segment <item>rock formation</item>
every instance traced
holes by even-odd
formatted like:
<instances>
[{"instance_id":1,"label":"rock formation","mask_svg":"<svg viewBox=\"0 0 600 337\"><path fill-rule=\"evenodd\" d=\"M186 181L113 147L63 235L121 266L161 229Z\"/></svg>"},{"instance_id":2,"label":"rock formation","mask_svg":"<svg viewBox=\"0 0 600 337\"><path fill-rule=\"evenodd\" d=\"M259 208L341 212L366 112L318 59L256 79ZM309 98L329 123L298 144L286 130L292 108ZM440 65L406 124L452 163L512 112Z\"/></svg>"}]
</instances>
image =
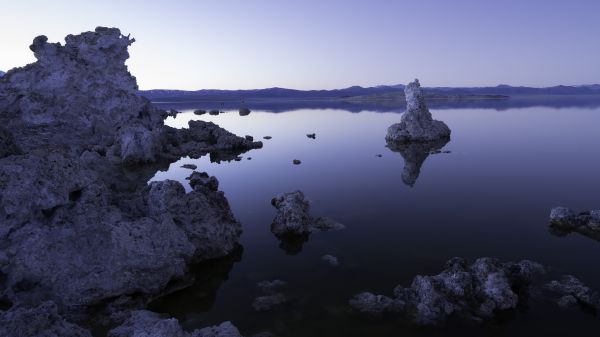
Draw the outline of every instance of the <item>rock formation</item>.
<instances>
[{"instance_id":1,"label":"rock formation","mask_svg":"<svg viewBox=\"0 0 600 337\"><path fill-rule=\"evenodd\" d=\"M564 236L572 232L576 232L596 240L600 240L600 210L594 210L577 213L566 207L556 207L551 210L550 217L550 223L549 225L551 233L560 236Z\"/></svg>"},{"instance_id":2,"label":"rock formation","mask_svg":"<svg viewBox=\"0 0 600 337\"><path fill-rule=\"evenodd\" d=\"M417 78L415 81L408 84L404 89L407 105L407 110L402 116L400 123L394 124L388 128L386 139L389 143L428 142L435 141L442 139L449 140L451 131L446 124L440 121L434 120L425 103L425 98Z\"/></svg>"},{"instance_id":3,"label":"rock formation","mask_svg":"<svg viewBox=\"0 0 600 337\"><path fill-rule=\"evenodd\" d=\"M439 140L428 142L388 143L388 147L391 151L400 153L404 160L404 167L401 176L402 181L407 185L412 187L416 182L420 174L421 168L424 162L433 151L435 153L441 150L449 141L448 139L439 139Z\"/></svg>"},{"instance_id":4,"label":"rock formation","mask_svg":"<svg viewBox=\"0 0 600 337\"><path fill-rule=\"evenodd\" d=\"M406 288L399 286L394 289L394 296L390 297L368 293L362 293L357 295L350 300L350 305L358 311L362 313L379 315L387 313L405 313L417 324L431 325L443 322L451 315L458 315L468 318L490 318L498 311L515 308L525 294L533 278L543 273L545 268L534 262L525 260L518 263L503 263L493 258L480 258L471 264L460 258L453 258L446 263L446 269L436 276L416 276L410 287Z\"/></svg>"},{"instance_id":5,"label":"rock formation","mask_svg":"<svg viewBox=\"0 0 600 337\"><path fill-rule=\"evenodd\" d=\"M249 108L245 107L244 108L240 108L239 111L239 115L242 116L246 116L250 114L251 112L251 110Z\"/></svg>"},{"instance_id":6,"label":"rock formation","mask_svg":"<svg viewBox=\"0 0 600 337\"><path fill-rule=\"evenodd\" d=\"M560 295L556 303L563 307L580 306L584 309L591 310L595 315L599 309L600 311L600 294L592 290L577 278L571 275L564 275L558 280L554 280L545 285L546 289Z\"/></svg>"},{"instance_id":7,"label":"rock formation","mask_svg":"<svg viewBox=\"0 0 600 337\"><path fill-rule=\"evenodd\" d=\"M163 120L169 113L153 107L148 100L139 96L135 78L129 74L124 62L128 57L127 48L134 40L122 35L118 29L98 27L94 32L66 36L66 44L48 43L45 36L36 37L30 47L38 61L21 68L11 69L0 81L0 173L0 302L9 304L7 310L0 313L0 321L38 310L48 311L49 320L41 323L61 329L72 327L54 316L54 312L72 322L86 321L85 314L89 308L103 306L134 294L139 298L161 292L168 283L185 275L189 264L230 254L236 246L241 229L216 181L206 175L190 181L193 189L189 194L177 181L147 182L157 170L182 156L231 156L263 145L234 135L212 123L191 121L188 129L177 130L164 125Z\"/></svg>"}]
</instances>

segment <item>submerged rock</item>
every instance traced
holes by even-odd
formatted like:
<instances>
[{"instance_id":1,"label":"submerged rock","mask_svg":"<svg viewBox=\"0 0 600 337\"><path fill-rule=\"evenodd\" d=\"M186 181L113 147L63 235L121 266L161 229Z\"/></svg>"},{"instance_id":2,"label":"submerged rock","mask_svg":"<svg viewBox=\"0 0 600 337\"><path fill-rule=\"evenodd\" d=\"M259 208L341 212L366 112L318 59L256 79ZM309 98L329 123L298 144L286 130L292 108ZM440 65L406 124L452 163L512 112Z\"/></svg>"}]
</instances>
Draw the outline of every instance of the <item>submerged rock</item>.
<instances>
[{"instance_id":1,"label":"submerged rock","mask_svg":"<svg viewBox=\"0 0 600 337\"><path fill-rule=\"evenodd\" d=\"M554 280L545 285L546 289L556 293L560 296L557 301L557 304L564 307L579 305L585 309L592 310L595 314L600 308L600 293L593 291L577 278L571 275L565 275L559 280Z\"/></svg>"},{"instance_id":2,"label":"submerged rock","mask_svg":"<svg viewBox=\"0 0 600 337\"><path fill-rule=\"evenodd\" d=\"M600 210L594 210L577 213L566 207L556 207L551 210L549 225L551 233L560 236L565 236L572 232L576 232L596 240L600 240Z\"/></svg>"},{"instance_id":3,"label":"submerged rock","mask_svg":"<svg viewBox=\"0 0 600 337\"><path fill-rule=\"evenodd\" d=\"M242 116L246 116L250 114L251 112L252 111L248 108L244 107L245 108L240 108L239 111L239 115Z\"/></svg>"},{"instance_id":4,"label":"submerged rock","mask_svg":"<svg viewBox=\"0 0 600 337\"><path fill-rule=\"evenodd\" d=\"M425 103L425 98L417 78L415 81L410 83L405 87L404 91L407 103L407 110L402 116L400 123L394 124L388 128L386 139L388 142L395 143L422 142L426 142L437 141L441 139L449 140L451 131L446 124L440 121L434 120Z\"/></svg>"},{"instance_id":5,"label":"submerged rock","mask_svg":"<svg viewBox=\"0 0 600 337\"><path fill-rule=\"evenodd\" d=\"M135 337L139 336L158 337L242 337L238 329L230 322L224 322L217 326L213 326L188 332L184 331L176 318L163 318L158 314L148 311L140 310L138 311L133 311L128 319L120 326L112 330L108 333L108 337Z\"/></svg>"},{"instance_id":6,"label":"submerged rock","mask_svg":"<svg viewBox=\"0 0 600 337\"><path fill-rule=\"evenodd\" d=\"M425 160L428 158L432 151L438 151L448 143L449 139L440 139L440 140L428 142L391 143L388 142L388 147L391 151L400 153L404 160L404 167L401 176L403 183L409 186L414 186L420 174L421 168Z\"/></svg>"},{"instance_id":7,"label":"submerged rock","mask_svg":"<svg viewBox=\"0 0 600 337\"><path fill-rule=\"evenodd\" d=\"M275 280L271 281L262 281L257 283L257 287L266 295L256 297L253 301L252 306L256 311L268 311L274 308L287 302L287 298L284 293L280 291L280 288L288 284L287 282L279 280Z\"/></svg>"},{"instance_id":8,"label":"submerged rock","mask_svg":"<svg viewBox=\"0 0 600 337\"><path fill-rule=\"evenodd\" d=\"M363 313L378 314L401 312L407 314L415 323L428 325L441 323L453 315L458 315L468 318L490 318L498 311L515 308L519 302L526 294L528 288L534 277L544 273L544 269L540 264L526 260L516 263L503 263L493 258L480 258L470 265L463 258L453 258L446 263L446 269L436 276L416 276L408 289L401 286L396 287L393 298L369 293L361 293L350 300L350 305L358 311Z\"/></svg>"},{"instance_id":9,"label":"submerged rock","mask_svg":"<svg viewBox=\"0 0 600 337\"><path fill-rule=\"evenodd\" d=\"M326 254L321 257L321 259L330 265L330 266L335 267L339 266L339 262L338 258L332 255Z\"/></svg>"}]
</instances>

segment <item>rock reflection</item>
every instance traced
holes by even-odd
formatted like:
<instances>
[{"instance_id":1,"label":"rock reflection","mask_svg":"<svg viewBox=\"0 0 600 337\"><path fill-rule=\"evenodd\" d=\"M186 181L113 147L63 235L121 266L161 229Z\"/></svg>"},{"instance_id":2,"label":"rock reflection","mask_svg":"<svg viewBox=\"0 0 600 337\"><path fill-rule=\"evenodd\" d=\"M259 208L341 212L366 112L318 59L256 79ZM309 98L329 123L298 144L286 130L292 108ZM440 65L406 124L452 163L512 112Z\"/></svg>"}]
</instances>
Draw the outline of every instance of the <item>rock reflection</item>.
<instances>
[{"instance_id":1,"label":"rock reflection","mask_svg":"<svg viewBox=\"0 0 600 337\"><path fill-rule=\"evenodd\" d=\"M235 263L240 262L243 254L243 247L239 244L234 251L229 255L220 259L210 260L191 267L187 279L177 284L173 284L171 292L156 299L149 306L150 310L158 312L167 312L177 317L184 317L191 312L205 312L211 310L215 302L216 296L219 289L223 282L229 278L229 274Z\"/></svg>"},{"instance_id":2,"label":"rock reflection","mask_svg":"<svg viewBox=\"0 0 600 337\"><path fill-rule=\"evenodd\" d=\"M422 165L429 155L435 153L441 153L441 149L449 142L449 139L441 139L431 142L424 142L414 143L416 142L397 144L399 143L388 142L387 146L391 151L400 153L404 160L404 166L402 174L402 181L408 186L413 187L419 177Z\"/></svg>"}]
</instances>

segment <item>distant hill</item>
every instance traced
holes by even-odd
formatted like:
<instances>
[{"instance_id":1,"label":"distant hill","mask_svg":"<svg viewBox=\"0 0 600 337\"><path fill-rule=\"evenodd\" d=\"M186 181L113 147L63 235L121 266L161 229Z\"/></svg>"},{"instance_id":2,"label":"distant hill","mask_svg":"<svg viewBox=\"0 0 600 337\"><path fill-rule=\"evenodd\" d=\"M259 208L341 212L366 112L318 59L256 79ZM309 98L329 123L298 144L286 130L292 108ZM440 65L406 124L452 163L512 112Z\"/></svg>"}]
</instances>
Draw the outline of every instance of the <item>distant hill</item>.
<instances>
[{"instance_id":1,"label":"distant hill","mask_svg":"<svg viewBox=\"0 0 600 337\"><path fill-rule=\"evenodd\" d=\"M211 101L275 100L319 100L402 99L404 85L384 85L372 87L366 87L354 86L342 89L326 90L298 90L274 87L274 88L242 90L226 90L210 89L193 91L175 90L165 90L161 89L141 91L141 95L155 102ZM501 99L507 96L534 95L600 95L600 84L567 86L559 86L540 88L503 85L492 87L434 87L424 88L425 94L431 99L475 100L486 99Z\"/></svg>"}]
</instances>

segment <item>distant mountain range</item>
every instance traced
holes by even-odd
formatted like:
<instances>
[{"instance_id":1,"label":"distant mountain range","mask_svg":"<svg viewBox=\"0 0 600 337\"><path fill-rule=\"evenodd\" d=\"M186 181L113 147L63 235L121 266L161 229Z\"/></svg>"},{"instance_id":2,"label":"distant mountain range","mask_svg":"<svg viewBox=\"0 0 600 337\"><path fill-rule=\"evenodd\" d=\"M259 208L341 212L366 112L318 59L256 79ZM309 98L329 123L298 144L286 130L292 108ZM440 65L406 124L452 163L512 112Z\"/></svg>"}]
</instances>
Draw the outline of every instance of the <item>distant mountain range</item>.
<instances>
[{"instance_id":1,"label":"distant mountain range","mask_svg":"<svg viewBox=\"0 0 600 337\"><path fill-rule=\"evenodd\" d=\"M370 87L353 86L348 88L328 90L298 90L274 87L274 88L242 90L226 90L210 89L193 91L160 89L141 91L141 95L155 102L209 101L234 101L257 100L334 100L371 99L376 100L382 97L397 97L403 94L404 85L385 85ZM424 93L431 98L444 99L454 99L458 97L462 99L497 99L509 96L536 95L600 95L600 83L591 85L567 86L562 85L542 88L502 85L491 87L430 87L424 88Z\"/></svg>"}]
</instances>

